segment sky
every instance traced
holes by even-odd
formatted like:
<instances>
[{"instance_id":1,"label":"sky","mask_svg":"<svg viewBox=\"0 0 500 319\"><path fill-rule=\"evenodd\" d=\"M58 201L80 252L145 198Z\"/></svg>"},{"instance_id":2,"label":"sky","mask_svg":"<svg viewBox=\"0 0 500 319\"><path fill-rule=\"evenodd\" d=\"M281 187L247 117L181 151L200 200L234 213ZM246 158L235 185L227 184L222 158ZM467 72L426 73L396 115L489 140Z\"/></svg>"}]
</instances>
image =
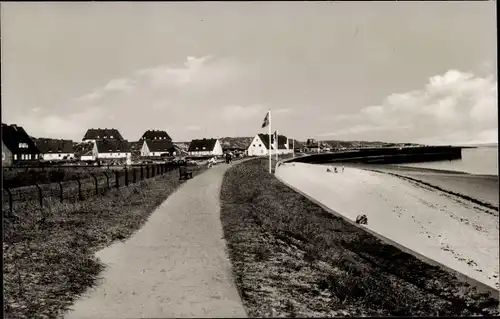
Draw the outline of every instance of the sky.
<instances>
[{"instance_id":1,"label":"sky","mask_svg":"<svg viewBox=\"0 0 500 319\"><path fill-rule=\"evenodd\" d=\"M496 11L494 2L324 2L5 2L1 3L2 95L2 123L22 125L31 136L81 140L88 128L117 128L126 139L136 142L147 129L166 130L174 141L188 141L194 138L254 135L267 132L261 126L267 110L271 108L272 130L296 139L355 140L439 144L496 142L498 137L498 102L496 64Z\"/></svg>"}]
</instances>

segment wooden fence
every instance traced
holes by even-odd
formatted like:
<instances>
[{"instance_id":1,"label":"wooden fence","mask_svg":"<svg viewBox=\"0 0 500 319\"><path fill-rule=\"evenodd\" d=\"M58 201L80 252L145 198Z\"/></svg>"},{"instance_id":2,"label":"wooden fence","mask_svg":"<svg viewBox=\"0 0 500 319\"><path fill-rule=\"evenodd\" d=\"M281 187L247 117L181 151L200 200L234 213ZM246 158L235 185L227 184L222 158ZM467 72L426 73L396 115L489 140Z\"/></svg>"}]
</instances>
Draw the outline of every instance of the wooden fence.
<instances>
[{"instance_id":1,"label":"wooden fence","mask_svg":"<svg viewBox=\"0 0 500 319\"><path fill-rule=\"evenodd\" d=\"M113 170L91 173L89 178L80 178L76 177L70 181L60 181L55 183L45 184L37 184L30 186L2 189L2 210L12 213L15 202L37 201L42 209L44 205L44 199L48 198L62 202L72 202L84 200L86 198L103 194L110 189L123 187L150 178L160 175L172 172L177 171L179 165L159 164L152 164L138 167L126 167L121 170Z\"/></svg>"}]
</instances>

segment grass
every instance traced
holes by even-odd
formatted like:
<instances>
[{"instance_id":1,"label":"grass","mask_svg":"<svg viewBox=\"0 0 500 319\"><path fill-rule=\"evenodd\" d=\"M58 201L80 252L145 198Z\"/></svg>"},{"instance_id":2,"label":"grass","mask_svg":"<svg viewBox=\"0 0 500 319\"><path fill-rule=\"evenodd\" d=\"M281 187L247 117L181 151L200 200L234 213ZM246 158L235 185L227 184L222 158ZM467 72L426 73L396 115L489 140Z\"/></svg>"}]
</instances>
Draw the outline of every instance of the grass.
<instances>
[{"instance_id":1,"label":"grass","mask_svg":"<svg viewBox=\"0 0 500 319\"><path fill-rule=\"evenodd\" d=\"M385 244L361 228L356 227L329 213L283 184L268 172L267 159L261 158L238 164L227 171L224 177L221 198L221 218L236 281L249 317L265 317L376 316L457 316L498 314L498 300L486 294L478 293L476 289L458 281L453 275L438 268L427 264L396 248Z\"/></svg>"},{"instance_id":2,"label":"grass","mask_svg":"<svg viewBox=\"0 0 500 319\"><path fill-rule=\"evenodd\" d=\"M3 247L4 261L4 308L5 318L28 318L37 317L46 318L61 317L77 296L96 283L103 266L94 256L95 252L117 240L125 240L143 225L151 213L160 204L182 184L177 171L169 173L119 189L113 189L103 196L93 197L81 202L70 204L51 203L43 211L27 202L22 214L17 217L3 217L4 235ZM199 174L205 168L199 168L194 175Z\"/></svg>"}]
</instances>

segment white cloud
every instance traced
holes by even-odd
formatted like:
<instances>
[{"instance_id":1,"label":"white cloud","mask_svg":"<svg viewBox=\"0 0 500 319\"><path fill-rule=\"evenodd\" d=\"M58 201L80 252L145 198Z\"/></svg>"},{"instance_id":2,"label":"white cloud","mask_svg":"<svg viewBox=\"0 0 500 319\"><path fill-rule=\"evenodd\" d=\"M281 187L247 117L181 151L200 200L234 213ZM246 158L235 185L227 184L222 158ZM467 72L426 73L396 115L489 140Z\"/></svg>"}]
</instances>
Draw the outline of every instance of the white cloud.
<instances>
[{"instance_id":1,"label":"white cloud","mask_svg":"<svg viewBox=\"0 0 500 319\"><path fill-rule=\"evenodd\" d=\"M454 139L462 141L485 138L484 142L490 142L496 139L498 127L497 121L498 105L497 82L493 76L483 77L455 70L451 70L442 75L438 75L431 77L423 89L402 93L391 94L379 105L369 106L354 114L344 114L332 119L336 126L336 131L320 135L333 137L337 135L345 136L352 133L352 139L371 139L379 137L376 132L391 131L392 140L421 142L452 143Z\"/></svg>"},{"instance_id":2,"label":"white cloud","mask_svg":"<svg viewBox=\"0 0 500 319\"><path fill-rule=\"evenodd\" d=\"M180 129L176 133L183 133L195 131L196 122L205 120L207 115L204 111L208 107L215 107L207 102L227 95L227 85L236 81L243 69L235 61L224 59L216 59L209 56L200 58L190 57L178 65L162 65L135 71L128 76L112 79L105 84L82 96L72 100L58 111L54 110L50 116L41 116L34 111L18 120L18 124L24 123L31 134L42 136L47 135L64 138L81 139L86 129L94 127L115 127L124 131L131 132L132 136L123 136L128 139L135 140L147 129L164 129L169 131L173 124ZM242 107L241 111L250 114L247 109Z\"/></svg>"}]
</instances>

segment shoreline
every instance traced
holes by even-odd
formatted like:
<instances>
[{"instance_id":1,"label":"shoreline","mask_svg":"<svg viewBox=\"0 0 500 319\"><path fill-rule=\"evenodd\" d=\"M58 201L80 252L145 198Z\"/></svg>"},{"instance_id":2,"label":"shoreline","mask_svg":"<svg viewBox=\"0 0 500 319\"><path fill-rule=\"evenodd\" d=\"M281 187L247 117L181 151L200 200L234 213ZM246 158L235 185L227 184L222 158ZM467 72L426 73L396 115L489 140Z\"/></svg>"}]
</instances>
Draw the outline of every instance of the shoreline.
<instances>
[{"instance_id":1,"label":"shoreline","mask_svg":"<svg viewBox=\"0 0 500 319\"><path fill-rule=\"evenodd\" d=\"M368 218L367 228L411 250L497 290L500 288L498 281L498 209L492 204L483 202L485 197L477 188L484 190L498 184L491 180L476 187L470 183L476 181L478 177L470 174L439 174L420 171L414 180L409 180L416 171L395 173L392 169L380 169L381 165L377 165L380 171L373 171L374 165L369 168L365 165L346 166L345 173L326 173L323 165L296 163L286 163L278 168L276 174L278 178L352 221L361 213L366 214ZM446 180L440 185L426 185L426 179L437 181L444 176ZM473 191L474 198L462 196L466 190ZM463 184L456 184L457 177Z\"/></svg>"}]
</instances>

